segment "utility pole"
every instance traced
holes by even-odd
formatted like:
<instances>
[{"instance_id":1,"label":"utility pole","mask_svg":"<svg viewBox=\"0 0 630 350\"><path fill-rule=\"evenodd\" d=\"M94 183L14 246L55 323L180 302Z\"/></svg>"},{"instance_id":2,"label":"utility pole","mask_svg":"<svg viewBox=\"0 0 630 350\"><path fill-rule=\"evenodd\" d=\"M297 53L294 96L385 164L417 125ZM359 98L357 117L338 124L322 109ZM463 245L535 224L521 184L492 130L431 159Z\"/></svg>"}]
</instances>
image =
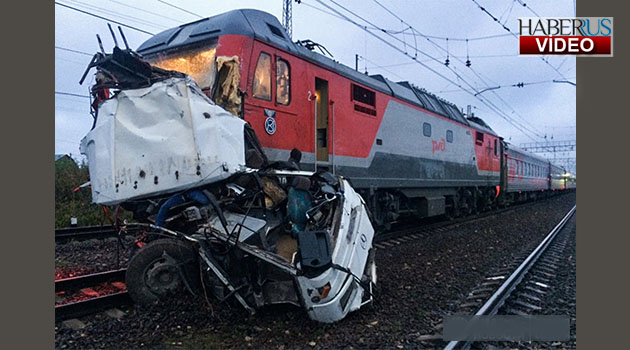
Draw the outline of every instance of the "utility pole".
<instances>
[{"instance_id":1,"label":"utility pole","mask_svg":"<svg viewBox=\"0 0 630 350\"><path fill-rule=\"evenodd\" d=\"M522 143L519 147L526 151L547 155L553 154L553 162L559 165L563 165L567 170L575 174L576 172L576 153L577 149L576 140L565 140L563 141L548 141L540 142ZM557 157L560 155L565 157Z\"/></svg>"},{"instance_id":2,"label":"utility pole","mask_svg":"<svg viewBox=\"0 0 630 350\"><path fill-rule=\"evenodd\" d=\"M283 0L283 14L282 23L290 39L292 39L292 1L294 0Z\"/></svg>"}]
</instances>

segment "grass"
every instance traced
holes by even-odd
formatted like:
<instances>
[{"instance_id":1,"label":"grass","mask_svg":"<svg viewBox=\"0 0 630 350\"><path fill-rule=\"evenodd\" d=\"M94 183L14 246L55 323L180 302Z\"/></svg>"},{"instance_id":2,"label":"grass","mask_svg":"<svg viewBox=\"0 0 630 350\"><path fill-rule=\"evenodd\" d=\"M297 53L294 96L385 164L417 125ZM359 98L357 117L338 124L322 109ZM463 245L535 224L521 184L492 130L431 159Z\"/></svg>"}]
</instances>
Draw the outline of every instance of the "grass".
<instances>
[{"instance_id":1,"label":"grass","mask_svg":"<svg viewBox=\"0 0 630 350\"><path fill-rule=\"evenodd\" d=\"M71 223L71 217L77 217L77 226L106 225L110 224L105 215L103 207L92 203L91 190L89 187L77 188L81 185L89 181L89 172L86 163L78 164L69 157L65 157L55 162L55 228L69 227ZM131 217L130 213L124 211L123 216L128 219ZM114 213L114 208L110 207L108 209L110 213Z\"/></svg>"}]
</instances>

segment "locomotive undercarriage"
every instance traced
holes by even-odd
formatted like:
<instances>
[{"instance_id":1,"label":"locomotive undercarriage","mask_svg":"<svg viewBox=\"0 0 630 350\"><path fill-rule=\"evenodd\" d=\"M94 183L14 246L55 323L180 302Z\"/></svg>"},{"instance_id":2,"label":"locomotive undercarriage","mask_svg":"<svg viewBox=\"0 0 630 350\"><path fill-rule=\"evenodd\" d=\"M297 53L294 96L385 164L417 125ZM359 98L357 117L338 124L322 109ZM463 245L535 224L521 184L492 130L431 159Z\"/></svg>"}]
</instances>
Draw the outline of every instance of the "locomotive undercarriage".
<instances>
[{"instance_id":1,"label":"locomotive undercarriage","mask_svg":"<svg viewBox=\"0 0 630 350\"><path fill-rule=\"evenodd\" d=\"M498 196L496 187L488 186L478 187L440 188L430 190L422 189L373 189L363 191L362 196L366 198L372 215L373 222L382 229L388 229L392 224L406 217L423 218L441 216L450 219L467 216L494 209L508 203L501 201L501 196ZM428 192L430 196L412 196L423 192Z\"/></svg>"}]
</instances>

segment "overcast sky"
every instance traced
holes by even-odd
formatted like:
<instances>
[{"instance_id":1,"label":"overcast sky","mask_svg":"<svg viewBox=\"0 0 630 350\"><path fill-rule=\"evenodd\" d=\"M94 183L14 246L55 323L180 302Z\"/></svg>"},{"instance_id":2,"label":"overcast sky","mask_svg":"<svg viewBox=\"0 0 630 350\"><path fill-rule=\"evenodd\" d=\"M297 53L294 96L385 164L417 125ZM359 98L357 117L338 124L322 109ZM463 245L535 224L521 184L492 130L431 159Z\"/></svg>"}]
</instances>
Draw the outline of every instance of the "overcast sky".
<instances>
[{"instance_id":1,"label":"overcast sky","mask_svg":"<svg viewBox=\"0 0 630 350\"><path fill-rule=\"evenodd\" d=\"M475 107L473 111L509 142L516 144L544 140L541 136L556 140L575 140L576 89L573 85L551 81L566 79L576 83L575 58L566 56L548 57L548 65L538 57L518 57L518 40L503 29L502 24L518 34L518 17L574 17L574 0L475 0L502 23L497 23L471 0L378 1L422 34L433 37L433 44L423 37L411 35L409 29L392 37L380 32L381 37L413 56L418 49L418 59L448 79L463 86L468 82L478 91L491 87L502 86L498 89L485 91L479 96L505 113L503 117L479 100L345 20L332 16L330 11L315 0L303 0L301 4L293 3L293 40L311 39L325 46L338 61L351 67L355 66L355 54L361 55L359 69L370 74L381 74L394 81L407 80L465 108L469 104ZM99 49L95 36L100 33L107 51L111 51L113 43L105 21L56 4L55 12L55 153L68 153L79 157L78 143L90 129L93 120L89 113L89 99L61 94L68 93L87 96L92 73L82 87L78 82L91 57ZM200 18L194 15L167 5L157 0L109 0L89 1L58 0L58 2L130 25L153 34ZM282 0L197 1L189 0L170 0L171 4L203 17L208 17L238 8L256 8L270 13L282 20ZM409 27L371 0L334 0L349 10L380 27L392 31L401 31ZM130 46L135 49L151 35L124 28ZM321 0L361 24L365 23L336 6L331 0ZM448 69L443 63L446 58L447 36L450 64ZM471 62L470 68L457 60L466 61L467 51ZM527 84L521 88L510 86L521 82ZM485 36L498 36L490 39L472 40ZM460 82L455 72L466 81ZM469 38L468 43L457 40ZM423 53L439 60L434 61ZM573 156L567 153L558 157ZM516 120L511 123L504 118Z\"/></svg>"}]
</instances>

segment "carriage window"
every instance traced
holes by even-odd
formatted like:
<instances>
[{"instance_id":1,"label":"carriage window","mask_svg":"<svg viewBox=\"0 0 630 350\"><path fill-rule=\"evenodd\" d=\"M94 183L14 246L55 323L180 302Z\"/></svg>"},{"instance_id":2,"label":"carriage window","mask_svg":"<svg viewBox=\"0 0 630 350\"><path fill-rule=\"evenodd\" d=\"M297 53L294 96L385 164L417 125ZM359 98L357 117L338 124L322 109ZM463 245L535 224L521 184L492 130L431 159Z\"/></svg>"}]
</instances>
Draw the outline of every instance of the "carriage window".
<instances>
[{"instance_id":1,"label":"carriage window","mask_svg":"<svg viewBox=\"0 0 630 350\"><path fill-rule=\"evenodd\" d=\"M499 155L498 146L498 141L496 138L494 141L494 155L497 156Z\"/></svg>"},{"instance_id":2,"label":"carriage window","mask_svg":"<svg viewBox=\"0 0 630 350\"><path fill-rule=\"evenodd\" d=\"M483 146L484 136L484 134L480 132L477 131L476 134L476 144L479 145Z\"/></svg>"},{"instance_id":3,"label":"carriage window","mask_svg":"<svg viewBox=\"0 0 630 350\"><path fill-rule=\"evenodd\" d=\"M253 84L253 97L254 97L266 100L271 100L271 56L265 53L261 53L258 60L256 68L255 73Z\"/></svg>"},{"instance_id":4,"label":"carriage window","mask_svg":"<svg viewBox=\"0 0 630 350\"><path fill-rule=\"evenodd\" d=\"M429 137L431 136L431 125L428 123L423 123L423 135Z\"/></svg>"},{"instance_id":5,"label":"carriage window","mask_svg":"<svg viewBox=\"0 0 630 350\"><path fill-rule=\"evenodd\" d=\"M449 130L447 130L446 135L446 141L450 143L454 142L453 141L453 131Z\"/></svg>"},{"instance_id":6,"label":"carriage window","mask_svg":"<svg viewBox=\"0 0 630 350\"><path fill-rule=\"evenodd\" d=\"M375 92L369 90L357 85L352 84L352 101L356 101L375 107Z\"/></svg>"},{"instance_id":7,"label":"carriage window","mask_svg":"<svg viewBox=\"0 0 630 350\"><path fill-rule=\"evenodd\" d=\"M282 59L278 59L276 63L276 99L277 103L284 105L288 105L290 102L290 67L287 61Z\"/></svg>"}]
</instances>

